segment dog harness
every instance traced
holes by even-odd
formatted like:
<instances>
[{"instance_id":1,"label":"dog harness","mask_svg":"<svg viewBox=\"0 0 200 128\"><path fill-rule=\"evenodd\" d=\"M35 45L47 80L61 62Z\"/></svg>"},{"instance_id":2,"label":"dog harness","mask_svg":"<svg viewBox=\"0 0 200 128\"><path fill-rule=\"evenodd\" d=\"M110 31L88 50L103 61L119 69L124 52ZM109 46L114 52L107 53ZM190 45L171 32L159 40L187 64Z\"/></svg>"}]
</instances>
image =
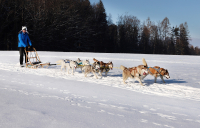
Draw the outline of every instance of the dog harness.
<instances>
[{"instance_id":1,"label":"dog harness","mask_svg":"<svg viewBox=\"0 0 200 128\"><path fill-rule=\"evenodd\" d=\"M71 63L68 61L64 60L65 63Z\"/></svg>"},{"instance_id":2,"label":"dog harness","mask_svg":"<svg viewBox=\"0 0 200 128\"><path fill-rule=\"evenodd\" d=\"M68 61L64 60L65 63L69 63L69 67L72 68L74 68L70 65L70 61Z\"/></svg>"},{"instance_id":3,"label":"dog harness","mask_svg":"<svg viewBox=\"0 0 200 128\"><path fill-rule=\"evenodd\" d=\"M153 67L147 67L148 70L151 75L153 75L153 73L148 69L150 68L155 69L162 77L161 71L160 73L160 68L157 69Z\"/></svg>"},{"instance_id":4,"label":"dog harness","mask_svg":"<svg viewBox=\"0 0 200 128\"><path fill-rule=\"evenodd\" d=\"M98 69L96 68L96 64L95 66L91 65L97 73Z\"/></svg>"},{"instance_id":5,"label":"dog harness","mask_svg":"<svg viewBox=\"0 0 200 128\"><path fill-rule=\"evenodd\" d=\"M106 72L110 70L110 68L105 66L106 65L99 67L102 68L106 70Z\"/></svg>"},{"instance_id":6,"label":"dog harness","mask_svg":"<svg viewBox=\"0 0 200 128\"><path fill-rule=\"evenodd\" d=\"M131 70L130 69L131 68L127 69L131 72L132 72L132 70L136 70L137 72L137 68L135 68ZM140 78L141 75L138 71L137 73L138 73ZM135 77L130 73L133 78Z\"/></svg>"},{"instance_id":7,"label":"dog harness","mask_svg":"<svg viewBox=\"0 0 200 128\"><path fill-rule=\"evenodd\" d=\"M82 65L82 61L81 63L77 63L78 65Z\"/></svg>"}]
</instances>

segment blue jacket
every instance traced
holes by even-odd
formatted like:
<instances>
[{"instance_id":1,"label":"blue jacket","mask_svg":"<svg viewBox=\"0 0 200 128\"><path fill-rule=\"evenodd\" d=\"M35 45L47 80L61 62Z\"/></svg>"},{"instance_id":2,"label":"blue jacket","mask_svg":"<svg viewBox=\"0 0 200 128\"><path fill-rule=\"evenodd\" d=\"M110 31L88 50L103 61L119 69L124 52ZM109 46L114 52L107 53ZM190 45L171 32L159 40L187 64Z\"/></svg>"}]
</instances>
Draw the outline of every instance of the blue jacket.
<instances>
[{"instance_id":1,"label":"blue jacket","mask_svg":"<svg viewBox=\"0 0 200 128\"><path fill-rule=\"evenodd\" d=\"M25 31L25 35L22 31L18 34L18 47L27 47L29 42L30 47L31 45L32 47L32 44L29 37L27 33ZM28 40L28 43L27 42Z\"/></svg>"}]
</instances>

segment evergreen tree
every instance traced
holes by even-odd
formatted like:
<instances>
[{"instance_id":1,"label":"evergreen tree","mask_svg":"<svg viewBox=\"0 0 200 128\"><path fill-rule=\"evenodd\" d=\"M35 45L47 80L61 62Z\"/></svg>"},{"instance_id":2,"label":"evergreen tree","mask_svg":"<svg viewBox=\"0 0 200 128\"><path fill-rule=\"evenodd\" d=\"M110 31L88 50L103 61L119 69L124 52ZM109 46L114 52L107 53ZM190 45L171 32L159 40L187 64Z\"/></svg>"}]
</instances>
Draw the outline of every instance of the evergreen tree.
<instances>
[{"instance_id":1,"label":"evergreen tree","mask_svg":"<svg viewBox=\"0 0 200 128\"><path fill-rule=\"evenodd\" d=\"M118 36L119 40L119 52L125 52L126 54L126 48L124 44L126 42L125 35L125 29L124 25L118 25L119 37Z\"/></svg>"},{"instance_id":2,"label":"evergreen tree","mask_svg":"<svg viewBox=\"0 0 200 128\"><path fill-rule=\"evenodd\" d=\"M158 48L159 46L158 30L157 26L156 25L152 25L151 28L151 36L150 41L152 45L152 52L153 54L157 54L160 52L158 50L160 49Z\"/></svg>"},{"instance_id":3,"label":"evergreen tree","mask_svg":"<svg viewBox=\"0 0 200 128\"><path fill-rule=\"evenodd\" d=\"M175 27L174 31L175 37L175 53L176 55L180 55L181 54L181 50L180 39L180 32L178 27Z\"/></svg>"},{"instance_id":4,"label":"evergreen tree","mask_svg":"<svg viewBox=\"0 0 200 128\"><path fill-rule=\"evenodd\" d=\"M150 47L149 43L150 41L150 33L146 25L144 24L142 28L141 39L140 37L139 45L140 53L145 53L146 54L150 53Z\"/></svg>"},{"instance_id":5,"label":"evergreen tree","mask_svg":"<svg viewBox=\"0 0 200 128\"><path fill-rule=\"evenodd\" d=\"M118 26L123 27L123 28L125 32L123 33L125 37L125 39L123 43L123 52L130 53L138 52L138 46L139 38L138 40L139 32L140 22L135 16L127 15L122 16L124 15L120 16L119 19Z\"/></svg>"},{"instance_id":6,"label":"evergreen tree","mask_svg":"<svg viewBox=\"0 0 200 128\"><path fill-rule=\"evenodd\" d=\"M106 42L107 41L106 36L108 26L107 25L106 15L104 6L102 1L100 0L99 3L97 3L94 7L95 12L94 16L95 20L95 39L96 37L95 46L95 51L99 52L103 52L105 51L107 46L105 45L107 45Z\"/></svg>"},{"instance_id":7,"label":"evergreen tree","mask_svg":"<svg viewBox=\"0 0 200 128\"><path fill-rule=\"evenodd\" d=\"M180 24L179 28L180 26L180 41L181 51L181 55L188 55L189 53L189 34L188 36L189 33L187 24L185 21L185 24Z\"/></svg>"},{"instance_id":8,"label":"evergreen tree","mask_svg":"<svg viewBox=\"0 0 200 128\"><path fill-rule=\"evenodd\" d=\"M168 51L167 53L173 55L175 54L175 34L174 30L175 32L174 28L174 26L171 30L170 40L168 42L167 52Z\"/></svg>"},{"instance_id":9,"label":"evergreen tree","mask_svg":"<svg viewBox=\"0 0 200 128\"><path fill-rule=\"evenodd\" d=\"M108 41L106 47L107 45L108 51L109 52L118 52L119 46L117 40L117 26L114 24L112 24L108 26Z\"/></svg>"}]
</instances>

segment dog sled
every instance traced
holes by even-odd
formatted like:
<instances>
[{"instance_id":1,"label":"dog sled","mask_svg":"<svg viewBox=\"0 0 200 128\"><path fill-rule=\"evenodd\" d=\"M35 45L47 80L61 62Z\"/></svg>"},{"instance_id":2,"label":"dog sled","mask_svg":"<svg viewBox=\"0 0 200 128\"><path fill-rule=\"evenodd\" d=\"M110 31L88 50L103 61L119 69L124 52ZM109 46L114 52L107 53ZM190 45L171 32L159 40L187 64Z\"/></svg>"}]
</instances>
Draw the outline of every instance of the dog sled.
<instances>
[{"instance_id":1,"label":"dog sled","mask_svg":"<svg viewBox=\"0 0 200 128\"><path fill-rule=\"evenodd\" d=\"M25 58L26 62L26 68L30 68L37 69L39 67L43 67L41 68L46 67L47 68L52 65L57 65L55 64L50 64L50 62L44 62L46 63L41 62L41 61L35 48L34 47L30 47L30 46L26 48L25 47L26 60Z\"/></svg>"}]
</instances>

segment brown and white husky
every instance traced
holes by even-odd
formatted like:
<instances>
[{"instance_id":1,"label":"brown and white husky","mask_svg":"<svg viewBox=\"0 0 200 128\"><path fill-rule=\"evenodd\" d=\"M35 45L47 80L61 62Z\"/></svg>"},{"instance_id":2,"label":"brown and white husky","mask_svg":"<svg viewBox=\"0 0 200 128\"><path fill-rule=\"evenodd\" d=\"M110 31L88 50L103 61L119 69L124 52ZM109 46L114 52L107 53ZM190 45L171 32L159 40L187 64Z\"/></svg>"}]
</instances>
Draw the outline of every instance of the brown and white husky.
<instances>
[{"instance_id":1,"label":"brown and white husky","mask_svg":"<svg viewBox=\"0 0 200 128\"><path fill-rule=\"evenodd\" d=\"M156 83L157 77L161 76L160 77L162 80L164 84L165 82L163 78L164 77L166 77L168 80L170 78L169 73L167 69L162 68L158 67L160 66L148 67L146 62L147 61L143 60L143 64L147 66L148 73L146 74L148 75L149 74L153 76L154 76L154 83ZM146 76L145 76L141 79L144 79Z\"/></svg>"},{"instance_id":2,"label":"brown and white husky","mask_svg":"<svg viewBox=\"0 0 200 128\"><path fill-rule=\"evenodd\" d=\"M147 70L147 65L140 65L136 67L129 68L125 67L122 65L121 64L120 69L124 72L122 73L123 79L123 83L126 84L126 83L125 81L129 78L133 78L140 82L141 85L144 86L141 81L143 77L147 75L148 71Z\"/></svg>"}]
</instances>

